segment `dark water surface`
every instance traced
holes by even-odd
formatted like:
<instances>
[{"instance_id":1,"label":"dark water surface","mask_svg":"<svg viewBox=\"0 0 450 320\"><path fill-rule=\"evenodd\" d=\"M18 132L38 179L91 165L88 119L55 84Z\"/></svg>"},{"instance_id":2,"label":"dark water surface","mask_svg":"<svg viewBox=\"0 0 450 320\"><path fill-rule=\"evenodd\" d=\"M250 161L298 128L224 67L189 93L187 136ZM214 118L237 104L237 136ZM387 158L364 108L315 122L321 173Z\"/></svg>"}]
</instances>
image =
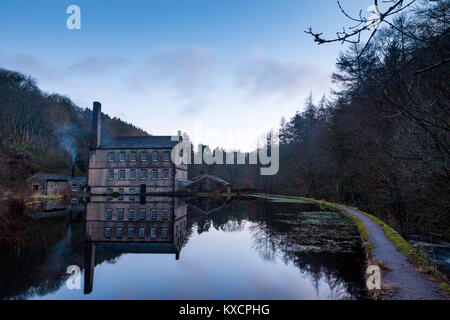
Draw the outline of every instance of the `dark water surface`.
<instances>
[{"instance_id":1,"label":"dark water surface","mask_svg":"<svg viewBox=\"0 0 450 320\"><path fill-rule=\"evenodd\" d=\"M78 206L66 212L54 209L37 215L23 244L0 257L0 298L5 299L360 299L365 297L363 277L364 259L357 230L346 216L308 203L255 199L199 198L195 199L165 198L147 198L145 204L124 201L105 201L101 198L93 199L83 207ZM80 275L66 273L69 266L80 269Z\"/></svg>"}]
</instances>

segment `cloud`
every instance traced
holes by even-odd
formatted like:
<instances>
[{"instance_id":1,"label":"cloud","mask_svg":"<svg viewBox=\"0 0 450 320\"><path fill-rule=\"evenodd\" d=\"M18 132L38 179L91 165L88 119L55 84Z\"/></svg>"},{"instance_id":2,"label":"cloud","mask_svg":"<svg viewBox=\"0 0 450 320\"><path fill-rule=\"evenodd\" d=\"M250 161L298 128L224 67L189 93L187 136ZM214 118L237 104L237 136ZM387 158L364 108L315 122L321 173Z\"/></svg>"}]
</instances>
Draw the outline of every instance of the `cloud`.
<instances>
[{"instance_id":1,"label":"cloud","mask_svg":"<svg viewBox=\"0 0 450 320\"><path fill-rule=\"evenodd\" d=\"M113 70L113 69L124 65L129 62L124 58L118 57L110 57L90 56L92 57L87 57L72 64L68 67L68 71L80 73L90 75L102 73Z\"/></svg>"},{"instance_id":2,"label":"cloud","mask_svg":"<svg viewBox=\"0 0 450 320\"><path fill-rule=\"evenodd\" d=\"M34 78L45 79L50 79L56 76L55 70L43 63L38 59L30 54L26 54L20 53L21 54L12 55L0 54L0 64L8 69L15 71L18 71L29 75Z\"/></svg>"},{"instance_id":3,"label":"cloud","mask_svg":"<svg viewBox=\"0 0 450 320\"><path fill-rule=\"evenodd\" d=\"M0 63L10 69L28 74L39 80L55 80L59 81L68 80L70 75L87 75L91 76L97 74L108 72L127 63L126 59L118 57L94 56L81 59L70 64L62 65L47 65L33 55L20 53L22 54L10 55L0 54Z\"/></svg>"},{"instance_id":4,"label":"cloud","mask_svg":"<svg viewBox=\"0 0 450 320\"><path fill-rule=\"evenodd\" d=\"M130 83L130 89L137 91L144 90L148 85L169 87L174 93L176 99L181 100L182 106L180 114L184 115L193 114L201 111L207 104L209 93L213 87L213 69L215 61L214 55L206 48L200 47L182 48L181 49L169 48L162 49L148 56L138 74Z\"/></svg>"},{"instance_id":5,"label":"cloud","mask_svg":"<svg viewBox=\"0 0 450 320\"><path fill-rule=\"evenodd\" d=\"M326 90L330 82L330 76L317 67L295 62L288 62L265 58L256 58L242 65L238 71L237 76L237 86L245 91L250 95L254 97L270 96L275 95L284 98L289 99L311 89L315 89Z\"/></svg>"}]
</instances>

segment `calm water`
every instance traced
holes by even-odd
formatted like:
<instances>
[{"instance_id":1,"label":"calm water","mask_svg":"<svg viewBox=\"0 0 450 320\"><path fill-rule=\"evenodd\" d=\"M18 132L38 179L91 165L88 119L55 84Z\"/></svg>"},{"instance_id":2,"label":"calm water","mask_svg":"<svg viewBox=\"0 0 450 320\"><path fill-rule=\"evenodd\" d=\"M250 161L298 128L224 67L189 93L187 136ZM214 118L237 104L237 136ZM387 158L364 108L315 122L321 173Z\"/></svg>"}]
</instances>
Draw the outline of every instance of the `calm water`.
<instances>
[{"instance_id":1,"label":"calm water","mask_svg":"<svg viewBox=\"0 0 450 320\"><path fill-rule=\"evenodd\" d=\"M347 217L307 203L290 203L258 199L239 200L202 198L190 200L175 198L147 198L145 203L118 201L107 202L102 199L93 199L85 206L72 207L68 212L57 208L47 210L31 223L29 235L22 246L0 259L0 298L5 299L360 299L365 297L363 278L364 260L357 231ZM72 265L80 268L80 275L68 281L67 267ZM76 289L69 289L67 283L74 285Z\"/></svg>"}]
</instances>

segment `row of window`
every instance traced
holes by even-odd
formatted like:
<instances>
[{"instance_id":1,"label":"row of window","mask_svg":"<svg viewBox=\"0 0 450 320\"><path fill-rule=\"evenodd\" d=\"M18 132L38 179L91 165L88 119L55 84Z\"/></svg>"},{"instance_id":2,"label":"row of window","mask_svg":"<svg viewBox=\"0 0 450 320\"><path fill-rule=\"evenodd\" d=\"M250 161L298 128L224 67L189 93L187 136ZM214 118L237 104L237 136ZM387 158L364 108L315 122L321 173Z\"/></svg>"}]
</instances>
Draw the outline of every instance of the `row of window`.
<instances>
[{"instance_id":1,"label":"row of window","mask_svg":"<svg viewBox=\"0 0 450 320\"><path fill-rule=\"evenodd\" d=\"M129 180L136 180L138 175L138 169L119 169L118 172L118 180L122 180L122 181L126 180L127 172L128 171L129 171L128 176ZM148 170L146 169L140 169L140 174L139 176L141 180L147 180L148 178ZM151 180L158 180L159 178L159 170L157 169L151 169ZM162 179L165 180L169 180L170 174L170 173L169 169L163 169L162 172ZM115 174L115 170L108 170L107 175L107 180L112 181L114 180Z\"/></svg>"},{"instance_id":2,"label":"row of window","mask_svg":"<svg viewBox=\"0 0 450 320\"><path fill-rule=\"evenodd\" d=\"M136 188L129 188L129 199L130 201L134 201L136 198L135 196L136 192ZM118 195L118 200L124 200L125 190L125 188L120 188L118 189L119 197ZM108 188L107 191L108 194L107 199L108 201L112 201L113 197L112 196L114 190L112 189L114 188Z\"/></svg>"},{"instance_id":3,"label":"row of window","mask_svg":"<svg viewBox=\"0 0 450 320\"><path fill-rule=\"evenodd\" d=\"M160 155L160 151L153 151L152 154L152 162L159 162ZM148 160L148 155L147 151L144 151L140 152L140 161L143 162L147 162ZM119 162L126 162L127 154L128 153L124 151L120 151L119 154ZM136 162L137 160L137 151L131 151L129 157L129 161L132 162ZM161 153L163 154L162 161L165 162L169 162L170 160L170 155L169 151L165 151ZM108 159L107 157L108 162L115 162L116 154L116 152L108 152Z\"/></svg>"},{"instance_id":4,"label":"row of window","mask_svg":"<svg viewBox=\"0 0 450 320\"><path fill-rule=\"evenodd\" d=\"M147 208L134 209L136 208L129 208L127 211L127 220L134 220L137 218L140 220L147 220ZM160 217L160 219L165 221L169 219L169 209L161 209L160 215L158 213L158 209L154 208L149 210L149 220L156 221ZM125 214L125 208L118 208L114 217L118 220L124 220ZM113 220L113 209L108 207L105 211L105 220Z\"/></svg>"},{"instance_id":5,"label":"row of window","mask_svg":"<svg viewBox=\"0 0 450 320\"><path fill-rule=\"evenodd\" d=\"M122 227L119 227L115 228L115 235L117 239L122 239L124 236L124 228ZM127 228L127 238L130 239L134 239L135 237L135 229L134 227L131 227ZM150 238L155 239L157 238L159 231L158 233L158 228L153 227L149 229L150 233ZM138 237L141 239L145 239L146 233L146 232L145 228L141 227L142 228L138 228ZM109 227L107 227L104 234L107 239L111 238L112 234L113 228ZM168 238L168 228L161 228L160 235L161 238Z\"/></svg>"}]
</instances>

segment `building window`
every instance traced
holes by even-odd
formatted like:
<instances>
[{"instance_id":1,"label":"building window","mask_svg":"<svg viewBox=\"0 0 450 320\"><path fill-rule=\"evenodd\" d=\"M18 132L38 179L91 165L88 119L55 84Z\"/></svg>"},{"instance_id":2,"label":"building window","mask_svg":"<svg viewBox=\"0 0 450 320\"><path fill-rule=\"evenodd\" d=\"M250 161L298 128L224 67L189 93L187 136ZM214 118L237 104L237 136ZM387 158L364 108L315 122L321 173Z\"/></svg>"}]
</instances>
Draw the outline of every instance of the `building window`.
<instances>
[{"instance_id":1,"label":"building window","mask_svg":"<svg viewBox=\"0 0 450 320\"><path fill-rule=\"evenodd\" d=\"M125 180L125 169L120 169L119 171L119 175L118 179L121 180Z\"/></svg>"},{"instance_id":2,"label":"building window","mask_svg":"<svg viewBox=\"0 0 450 320\"><path fill-rule=\"evenodd\" d=\"M168 169L164 169L163 172L163 180L169 180L169 171Z\"/></svg>"},{"instance_id":3,"label":"building window","mask_svg":"<svg viewBox=\"0 0 450 320\"><path fill-rule=\"evenodd\" d=\"M134 197L135 192L135 188L130 188L130 201L134 201L135 199L135 195Z\"/></svg>"},{"instance_id":4,"label":"building window","mask_svg":"<svg viewBox=\"0 0 450 320\"><path fill-rule=\"evenodd\" d=\"M134 220L135 218L135 210L136 209L132 208L128 210L128 220Z\"/></svg>"},{"instance_id":5,"label":"building window","mask_svg":"<svg viewBox=\"0 0 450 320\"><path fill-rule=\"evenodd\" d=\"M130 180L136 180L136 169L130 169Z\"/></svg>"},{"instance_id":6,"label":"building window","mask_svg":"<svg viewBox=\"0 0 450 320\"><path fill-rule=\"evenodd\" d=\"M158 162L159 154L159 152L157 151L153 151L152 156L152 161L154 162Z\"/></svg>"},{"instance_id":7,"label":"building window","mask_svg":"<svg viewBox=\"0 0 450 320\"><path fill-rule=\"evenodd\" d=\"M115 153L113 152L109 152L108 155L108 162L114 162L115 160Z\"/></svg>"},{"instance_id":8,"label":"building window","mask_svg":"<svg viewBox=\"0 0 450 320\"><path fill-rule=\"evenodd\" d=\"M119 220L123 220L124 216L124 209L122 208L118 208L117 211L117 219Z\"/></svg>"},{"instance_id":9,"label":"building window","mask_svg":"<svg viewBox=\"0 0 450 320\"><path fill-rule=\"evenodd\" d=\"M106 198L107 201L112 201L113 199L112 195L113 193L113 188L108 188L107 191L108 196Z\"/></svg>"},{"instance_id":10,"label":"building window","mask_svg":"<svg viewBox=\"0 0 450 320\"><path fill-rule=\"evenodd\" d=\"M150 219L153 220L157 220L157 209L151 209Z\"/></svg>"},{"instance_id":11,"label":"building window","mask_svg":"<svg viewBox=\"0 0 450 320\"><path fill-rule=\"evenodd\" d=\"M130 239L134 238L134 227L130 227L129 229L128 227L128 238Z\"/></svg>"},{"instance_id":12,"label":"building window","mask_svg":"<svg viewBox=\"0 0 450 320\"><path fill-rule=\"evenodd\" d=\"M158 180L158 169L152 169L152 180Z\"/></svg>"},{"instance_id":13,"label":"building window","mask_svg":"<svg viewBox=\"0 0 450 320\"><path fill-rule=\"evenodd\" d=\"M122 227L118 227L116 230L116 237L117 239L121 239L123 236L123 229Z\"/></svg>"},{"instance_id":14,"label":"building window","mask_svg":"<svg viewBox=\"0 0 450 320\"><path fill-rule=\"evenodd\" d=\"M147 169L141 169L141 180L147 180Z\"/></svg>"},{"instance_id":15,"label":"building window","mask_svg":"<svg viewBox=\"0 0 450 320\"><path fill-rule=\"evenodd\" d=\"M145 151L144 150L141 154L141 161L143 162L147 162L147 152Z\"/></svg>"},{"instance_id":16,"label":"building window","mask_svg":"<svg viewBox=\"0 0 450 320\"><path fill-rule=\"evenodd\" d=\"M113 210L109 208L107 210L106 208L105 219L107 220L111 220L112 218L112 214Z\"/></svg>"},{"instance_id":17,"label":"building window","mask_svg":"<svg viewBox=\"0 0 450 320\"><path fill-rule=\"evenodd\" d=\"M169 212L169 210L167 209L162 209L162 214L161 216L162 220L168 220Z\"/></svg>"},{"instance_id":18,"label":"building window","mask_svg":"<svg viewBox=\"0 0 450 320\"><path fill-rule=\"evenodd\" d=\"M120 152L119 154L119 158L120 162L125 162L126 154L125 152Z\"/></svg>"},{"instance_id":19,"label":"building window","mask_svg":"<svg viewBox=\"0 0 450 320\"><path fill-rule=\"evenodd\" d=\"M130 161L132 162L136 162L137 156L137 155L136 151L132 151L130 154Z\"/></svg>"},{"instance_id":20,"label":"building window","mask_svg":"<svg viewBox=\"0 0 450 320\"><path fill-rule=\"evenodd\" d=\"M162 228L161 237L163 238L167 238L168 236L168 228Z\"/></svg>"},{"instance_id":21,"label":"building window","mask_svg":"<svg viewBox=\"0 0 450 320\"><path fill-rule=\"evenodd\" d=\"M168 150L167 152L166 150L163 154L163 161L165 162L169 162L170 158Z\"/></svg>"},{"instance_id":22,"label":"building window","mask_svg":"<svg viewBox=\"0 0 450 320\"><path fill-rule=\"evenodd\" d=\"M155 237L156 239L156 228L151 228L150 231L150 237L154 239Z\"/></svg>"},{"instance_id":23,"label":"building window","mask_svg":"<svg viewBox=\"0 0 450 320\"><path fill-rule=\"evenodd\" d=\"M139 237L140 239L144 239L145 237L145 228L139 228Z\"/></svg>"},{"instance_id":24,"label":"building window","mask_svg":"<svg viewBox=\"0 0 450 320\"><path fill-rule=\"evenodd\" d=\"M105 238L111 238L111 236L112 228L108 227L106 228L105 229Z\"/></svg>"},{"instance_id":25,"label":"building window","mask_svg":"<svg viewBox=\"0 0 450 320\"><path fill-rule=\"evenodd\" d=\"M72 190L73 192L77 192L78 190L78 185L76 184L72 184Z\"/></svg>"},{"instance_id":26,"label":"building window","mask_svg":"<svg viewBox=\"0 0 450 320\"><path fill-rule=\"evenodd\" d=\"M119 196L118 200L122 201L123 199L124 201L124 195L125 191L124 193L124 188L119 188Z\"/></svg>"},{"instance_id":27,"label":"building window","mask_svg":"<svg viewBox=\"0 0 450 320\"><path fill-rule=\"evenodd\" d=\"M78 198L72 198L71 201L71 205L74 206L78 204Z\"/></svg>"},{"instance_id":28,"label":"building window","mask_svg":"<svg viewBox=\"0 0 450 320\"><path fill-rule=\"evenodd\" d=\"M114 170L108 170L108 178L107 176L108 180L112 181L113 179L114 181Z\"/></svg>"},{"instance_id":29,"label":"building window","mask_svg":"<svg viewBox=\"0 0 450 320\"><path fill-rule=\"evenodd\" d=\"M139 219L141 220L145 220L146 218L146 209L144 208L145 209L140 209L139 212Z\"/></svg>"}]
</instances>

